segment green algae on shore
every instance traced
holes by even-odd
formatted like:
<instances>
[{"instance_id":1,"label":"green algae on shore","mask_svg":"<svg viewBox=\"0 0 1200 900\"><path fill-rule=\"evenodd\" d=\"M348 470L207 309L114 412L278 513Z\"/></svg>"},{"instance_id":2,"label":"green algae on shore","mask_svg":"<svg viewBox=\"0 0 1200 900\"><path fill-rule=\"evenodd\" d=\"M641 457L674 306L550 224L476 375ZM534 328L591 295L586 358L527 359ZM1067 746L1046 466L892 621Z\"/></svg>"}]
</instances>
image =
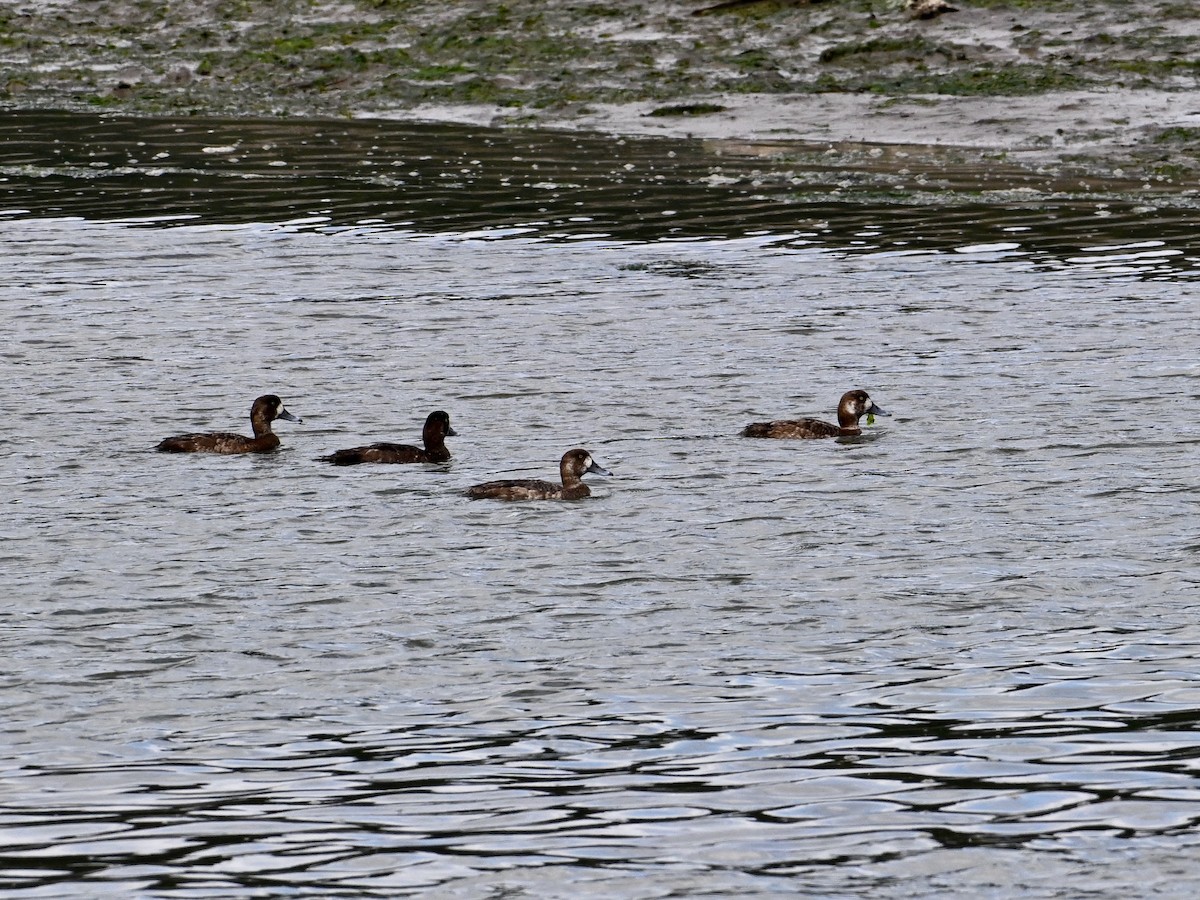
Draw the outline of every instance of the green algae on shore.
<instances>
[{"instance_id":1,"label":"green algae on shore","mask_svg":"<svg viewBox=\"0 0 1200 900\"><path fill-rule=\"evenodd\" d=\"M1130 167L1186 182L1200 167L1195 143L1181 136L1197 124L1182 114L1133 124L1121 100L1131 90L1182 94L1200 88L1200 68L1191 51L1200 35L1200 8L1173 0L1068 0L1053 4L1023 0L959 0L958 11L918 22L905 13L903 0L843 0L837 3L770 0L724 8L703 0L647 0L628 4L551 0L511 0L496 5L460 0L434 5L408 0L284 0L268 5L239 0L197 0L185 5L139 0L96 0L86 4L26 4L0 13L0 105L15 108L103 109L134 115L378 116L472 121L523 126L625 128L640 118L684 136L698 121L731 137L761 135L782 102L794 113L803 98L871 98L868 103L826 103L839 117L859 117L859 128L825 128L823 120L778 130L801 139L861 140L886 143L979 144L961 134L961 125L986 123L993 111L972 109L934 119L939 103L991 97L1002 112L1013 97L1043 114L1025 122L1017 115L988 133L996 151L1038 150L1059 158L1100 153L1107 168ZM927 122L926 138L895 130L913 117ZM1112 103L1080 104L1079 92L1103 93ZM623 106L625 115L592 115Z\"/></svg>"},{"instance_id":2,"label":"green algae on shore","mask_svg":"<svg viewBox=\"0 0 1200 900\"><path fill-rule=\"evenodd\" d=\"M900 0L847 0L837 3L764 2L695 17L706 4L682 2L605 3L514 0L496 5L457 1L434 5L405 0L350 0L340 3L288 0L266 6L238 0L201 0L185 5L119 0L98 0L83 7L25 6L0 15L5 93L10 103L75 105L113 96L129 112L188 112L326 115L438 103L492 103L500 107L556 110L580 103L647 101L683 104L696 95L723 93L802 93L816 91L1027 94L1084 86L1196 88L1200 69L1188 50L1200 32L1200 12L1190 5L1166 0L1030 3L1017 0L972 0L934 21L914 21L904 14Z\"/></svg>"}]
</instances>

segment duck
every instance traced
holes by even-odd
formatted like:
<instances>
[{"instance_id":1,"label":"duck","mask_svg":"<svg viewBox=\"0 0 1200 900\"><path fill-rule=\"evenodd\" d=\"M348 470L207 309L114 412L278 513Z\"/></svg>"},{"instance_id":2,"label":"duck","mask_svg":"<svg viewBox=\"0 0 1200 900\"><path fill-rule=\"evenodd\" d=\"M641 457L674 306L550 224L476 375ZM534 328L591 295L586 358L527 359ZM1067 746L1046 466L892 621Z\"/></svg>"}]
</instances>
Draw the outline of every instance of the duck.
<instances>
[{"instance_id":1,"label":"duck","mask_svg":"<svg viewBox=\"0 0 1200 900\"><path fill-rule=\"evenodd\" d=\"M363 463L392 463L397 464L420 463L442 463L450 460L451 455L445 444L446 436L457 436L457 432L451 427L448 412L440 410L430 413L425 422L422 433L423 447L382 442L360 447L338 450L328 456L318 457L319 461L328 462L334 465L345 466Z\"/></svg>"},{"instance_id":2,"label":"duck","mask_svg":"<svg viewBox=\"0 0 1200 900\"><path fill-rule=\"evenodd\" d=\"M514 501L543 500L578 500L590 496L590 489L582 480L583 475L590 473L605 476L612 476L611 472L599 465L587 450L578 447L564 454L559 464L561 484L535 479L520 479L498 480L472 486L465 493L471 499L492 499Z\"/></svg>"},{"instance_id":3,"label":"duck","mask_svg":"<svg viewBox=\"0 0 1200 900\"><path fill-rule=\"evenodd\" d=\"M744 437L788 439L814 439L818 438L856 436L862 434L858 422L863 415L891 415L875 403L864 390L850 390L842 396L838 405L838 425L811 418L753 423L746 426L740 434Z\"/></svg>"},{"instance_id":4,"label":"duck","mask_svg":"<svg viewBox=\"0 0 1200 900\"><path fill-rule=\"evenodd\" d=\"M280 438L272 432L271 422L278 419L299 423L303 421L286 410L280 397L274 394L259 396L253 402L250 415L254 438L228 432L192 433L165 438L155 448L159 452L181 453L198 452L222 454L265 453L275 450L280 444Z\"/></svg>"}]
</instances>

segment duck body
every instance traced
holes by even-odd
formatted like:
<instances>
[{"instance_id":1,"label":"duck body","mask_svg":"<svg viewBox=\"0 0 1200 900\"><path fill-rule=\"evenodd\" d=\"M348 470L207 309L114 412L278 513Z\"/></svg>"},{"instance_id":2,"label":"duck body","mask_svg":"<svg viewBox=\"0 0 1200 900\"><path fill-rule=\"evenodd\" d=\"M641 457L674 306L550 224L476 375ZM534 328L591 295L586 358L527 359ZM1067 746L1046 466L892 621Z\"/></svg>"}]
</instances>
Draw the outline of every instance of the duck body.
<instances>
[{"instance_id":1,"label":"duck body","mask_svg":"<svg viewBox=\"0 0 1200 900\"><path fill-rule=\"evenodd\" d=\"M272 432L271 423L278 419L296 422L302 421L284 408L283 401L276 395L271 394L258 397L251 408L252 437L230 432L191 433L167 438L159 442L155 448L158 452L181 453L197 452L221 454L267 453L280 447L280 438Z\"/></svg>"},{"instance_id":2,"label":"duck body","mask_svg":"<svg viewBox=\"0 0 1200 900\"><path fill-rule=\"evenodd\" d=\"M752 423L741 432L741 436L748 437L783 439L813 439L858 434L862 433L859 429L845 430L836 425L814 418L803 418L792 420L780 420L768 422Z\"/></svg>"},{"instance_id":3,"label":"duck body","mask_svg":"<svg viewBox=\"0 0 1200 900\"><path fill-rule=\"evenodd\" d=\"M578 500L590 496L590 489L582 480L583 475L590 473L608 476L612 473L597 464L588 451L578 448L565 453L560 462L561 484L535 479L512 479L492 481L476 485L466 491L467 496L474 499L494 499L510 501L554 500Z\"/></svg>"},{"instance_id":4,"label":"duck body","mask_svg":"<svg viewBox=\"0 0 1200 900\"><path fill-rule=\"evenodd\" d=\"M458 436L451 426L448 414L441 410L431 413L427 418L422 432L423 448L410 445L382 442L360 447L338 450L328 456L320 457L320 461L342 466L371 463L409 464L416 463L442 463L450 460L451 455L445 444L446 436Z\"/></svg>"},{"instance_id":5,"label":"duck body","mask_svg":"<svg viewBox=\"0 0 1200 900\"><path fill-rule=\"evenodd\" d=\"M740 434L744 437L784 439L811 439L856 436L862 433L858 423L860 418L867 414L885 416L890 415L875 403L864 390L851 390L843 395L838 406L838 425L812 418L752 423L744 428Z\"/></svg>"}]
</instances>

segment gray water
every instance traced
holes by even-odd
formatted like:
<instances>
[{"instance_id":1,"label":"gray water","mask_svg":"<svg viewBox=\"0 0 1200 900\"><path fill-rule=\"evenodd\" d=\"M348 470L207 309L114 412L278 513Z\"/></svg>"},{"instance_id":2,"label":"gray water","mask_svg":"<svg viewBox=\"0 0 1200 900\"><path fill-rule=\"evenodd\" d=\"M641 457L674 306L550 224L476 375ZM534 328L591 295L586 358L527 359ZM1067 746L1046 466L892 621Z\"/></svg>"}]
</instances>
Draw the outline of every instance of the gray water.
<instances>
[{"instance_id":1,"label":"gray water","mask_svg":"<svg viewBox=\"0 0 1200 900\"><path fill-rule=\"evenodd\" d=\"M276 181L240 166L228 134L195 151L217 125L29 116L4 148L9 205L0 218L0 308L3 312L0 566L8 600L0 609L0 886L8 897L457 896L1193 897L1200 886L1197 463L1196 217L1185 207L1071 197L937 206L794 195L681 144L374 126L339 158L294 164L317 126L223 123L282 164ZM467 485L499 476L552 477L559 455L581 445L612 471L583 503L506 505L465 499ZM251 399L275 391L304 424L278 423L284 447L268 457L165 456L151 450L160 437L194 430L247 430ZM864 387L891 413L853 442L739 440L742 425L768 417L823 415L849 387ZM317 455L374 440L416 442L426 413L442 407L456 428L450 465L330 468ZM363 146L416 172L394 185L362 174ZM531 188L531 168L575 167L575 181Z\"/></svg>"}]
</instances>

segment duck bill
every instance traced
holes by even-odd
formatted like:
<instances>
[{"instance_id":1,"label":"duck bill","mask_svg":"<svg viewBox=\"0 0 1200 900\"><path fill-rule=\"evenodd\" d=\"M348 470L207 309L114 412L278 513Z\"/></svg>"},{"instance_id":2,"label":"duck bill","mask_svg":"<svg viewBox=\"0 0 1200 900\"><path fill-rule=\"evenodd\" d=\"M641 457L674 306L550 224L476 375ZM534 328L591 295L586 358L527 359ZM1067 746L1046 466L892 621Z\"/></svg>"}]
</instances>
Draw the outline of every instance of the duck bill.
<instances>
[{"instance_id":1,"label":"duck bill","mask_svg":"<svg viewBox=\"0 0 1200 900\"><path fill-rule=\"evenodd\" d=\"M589 473L605 476L612 476L612 472L600 466L594 461L593 461L586 471Z\"/></svg>"},{"instance_id":2,"label":"duck bill","mask_svg":"<svg viewBox=\"0 0 1200 900\"><path fill-rule=\"evenodd\" d=\"M276 418L298 423L302 423L302 419L294 415L285 409L280 409L276 417Z\"/></svg>"}]
</instances>

